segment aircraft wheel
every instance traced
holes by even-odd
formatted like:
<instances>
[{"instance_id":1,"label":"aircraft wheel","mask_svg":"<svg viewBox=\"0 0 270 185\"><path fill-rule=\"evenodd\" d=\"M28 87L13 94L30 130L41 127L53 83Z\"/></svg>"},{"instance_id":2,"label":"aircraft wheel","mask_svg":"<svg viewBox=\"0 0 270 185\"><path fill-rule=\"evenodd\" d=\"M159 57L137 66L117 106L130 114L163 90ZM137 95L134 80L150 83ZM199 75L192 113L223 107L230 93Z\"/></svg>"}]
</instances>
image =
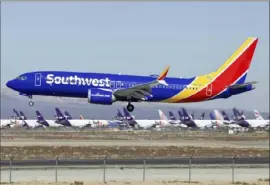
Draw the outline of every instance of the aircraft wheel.
<instances>
[{"instance_id":1,"label":"aircraft wheel","mask_svg":"<svg viewBox=\"0 0 270 185\"><path fill-rule=\"evenodd\" d=\"M134 110L134 106L132 104L128 104L127 106L127 110L130 112L132 112Z\"/></svg>"},{"instance_id":2,"label":"aircraft wheel","mask_svg":"<svg viewBox=\"0 0 270 185\"><path fill-rule=\"evenodd\" d=\"M34 104L34 102L33 101L29 101L29 106L33 106Z\"/></svg>"}]
</instances>

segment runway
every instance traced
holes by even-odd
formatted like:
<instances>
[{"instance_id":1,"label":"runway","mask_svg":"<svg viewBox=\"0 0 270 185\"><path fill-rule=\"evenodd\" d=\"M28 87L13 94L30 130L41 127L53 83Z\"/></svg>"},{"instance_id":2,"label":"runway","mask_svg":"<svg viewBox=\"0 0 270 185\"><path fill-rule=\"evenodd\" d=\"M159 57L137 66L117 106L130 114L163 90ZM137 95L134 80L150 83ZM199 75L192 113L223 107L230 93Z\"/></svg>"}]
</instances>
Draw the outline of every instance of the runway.
<instances>
[{"instance_id":1,"label":"runway","mask_svg":"<svg viewBox=\"0 0 270 185\"><path fill-rule=\"evenodd\" d=\"M142 165L144 160L147 165L188 165L190 161L189 157L184 158L153 158L147 159L143 158L133 159L107 159L106 162L107 165ZM91 159L87 160L83 159L79 160L80 159L58 159L58 165L63 166L75 166L104 165L104 159ZM232 164L233 160L232 158L193 158L191 162L196 165L225 165ZM16 160L12 161L12 166L51 166L56 164L56 160L43 160L37 159L39 160ZM269 164L269 157L260 157L258 158L235 158L235 164L243 165L248 164L246 165L253 164ZM1 166L10 166L10 161L8 160L1 160Z\"/></svg>"},{"instance_id":2,"label":"runway","mask_svg":"<svg viewBox=\"0 0 270 185\"><path fill-rule=\"evenodd\" d=\"M58 169L57 176L58 178L58 182L66 182L83 181L86 185L88 181L89 182L96 182L94 184L102 184L99 182L102 182L104 177L104 173L103 169ZM179 180L180 181L188 181L189 177L189 169L178 168L176 169L145 169L145 184L151 185L150 181L171 181L171 182ZM12 182L21 182L27 181L24 183L31 181L35 181L34 184L37 184L38 180L42 184L49 181L51 184L55 182L56 173L54 169L36 170L12 170ZM219 181L225 181L229 182L232 178L232 171L230 168L224 169L199 169L193 168L191 171L191 177L192 181L202 182ZM129 182L139 182L143 180L143 169L129 169L114 168L112 169L106 169L106 181ZM244 168L240 169L235 169L234 174L235 182L240 181L249 182L256 181L260 178L269 178L269 168ZM1 171L1 182L9 182L10 174L8 170L4 171ZM133 184L131 183L118 183L121 184ZM223 185L226 183L218 183ZM204 184L209 184L207 183L201 183Z\"/></svg>"}]
</instances>

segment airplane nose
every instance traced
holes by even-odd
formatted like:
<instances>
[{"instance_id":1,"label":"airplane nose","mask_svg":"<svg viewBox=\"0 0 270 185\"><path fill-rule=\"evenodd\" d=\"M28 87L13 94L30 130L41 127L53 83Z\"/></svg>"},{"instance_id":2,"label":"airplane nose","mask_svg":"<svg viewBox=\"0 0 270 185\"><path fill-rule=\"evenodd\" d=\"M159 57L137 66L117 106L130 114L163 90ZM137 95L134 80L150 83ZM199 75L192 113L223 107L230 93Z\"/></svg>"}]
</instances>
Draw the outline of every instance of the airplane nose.
<instances>
[{"instance_id":1,"label":"airplane nose","mask_svg":"<svg viewBox=\"0 0 270 185\"><path fill-rule=\"evenodd\" d=\"M13 84L13 80L11 80L7 82L6 85L8 87L12 89L13 89L13 85L11 84Z\"/></svg>"}]
</instances>

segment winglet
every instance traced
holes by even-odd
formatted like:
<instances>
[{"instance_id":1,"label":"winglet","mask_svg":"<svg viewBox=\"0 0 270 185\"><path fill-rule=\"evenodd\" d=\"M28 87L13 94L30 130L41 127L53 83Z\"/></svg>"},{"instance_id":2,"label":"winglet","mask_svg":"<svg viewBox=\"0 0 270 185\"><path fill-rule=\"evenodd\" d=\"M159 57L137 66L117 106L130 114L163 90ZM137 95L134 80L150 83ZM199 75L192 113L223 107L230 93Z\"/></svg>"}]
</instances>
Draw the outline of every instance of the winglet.
<instances>
[{"instance_id":1,"label":"winglet","mask_svg":"<svg viewBox=\"0 0 270 185\"><path fill-rule=\"evenodd\" d=\"M168 67L161 73L157 79L158 80L163 80L167 75L170 68L170 66L166 66Z\"/></svg>"}]
</instances>

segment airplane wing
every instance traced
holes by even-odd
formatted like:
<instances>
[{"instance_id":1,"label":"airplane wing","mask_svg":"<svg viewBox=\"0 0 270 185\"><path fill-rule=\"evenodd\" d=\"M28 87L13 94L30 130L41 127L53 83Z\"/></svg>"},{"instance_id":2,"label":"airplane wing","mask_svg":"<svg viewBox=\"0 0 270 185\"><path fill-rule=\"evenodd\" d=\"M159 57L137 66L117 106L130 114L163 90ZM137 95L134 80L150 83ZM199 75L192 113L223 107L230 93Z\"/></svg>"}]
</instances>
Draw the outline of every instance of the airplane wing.
<instances>
[{"instance_id":1,"label":"airplane wing","mask_svg":"<svg viewBox=\"0 0 270 185\"><path fill-rule=\"evenodd\" d=\"M259 82L254 81L253 82L249 82L241 84L237 84L229 86L229 88L235 89L245 87L249 85L252 85L257 83Z\"/></svg>"},{"instance_id":2,"label":"airplane wing","mask_svg":"<svg viewBox=\"0 0 270 185\"><path fill-rule=\"evenodd\" d=\"M146 96L151 96L152 87L156 86L160 84L168 86L166 85L168 85L165 81L166 76L170 68L169 65L158 77L156 80L146 83L137 85L129 88L122 89L118 89L114 91L114 95L122 97L133 98L144 101L145 99L146 101Z\"/></svg>"}]
</instances>

